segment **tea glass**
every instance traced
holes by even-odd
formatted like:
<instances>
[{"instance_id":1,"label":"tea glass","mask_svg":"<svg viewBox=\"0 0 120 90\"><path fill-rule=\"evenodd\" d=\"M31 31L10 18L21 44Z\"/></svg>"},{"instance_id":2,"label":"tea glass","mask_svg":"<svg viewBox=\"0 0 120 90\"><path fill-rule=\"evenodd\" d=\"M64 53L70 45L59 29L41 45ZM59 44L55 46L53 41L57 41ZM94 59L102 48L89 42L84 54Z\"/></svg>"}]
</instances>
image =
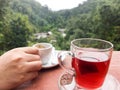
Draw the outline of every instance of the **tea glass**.
<instances>
[{"instance_id":1,"label":"tea glass","mask_svg":"<svg viewBox=\"0 0 120 90\"><path fill-rule=\"evenodd\" d=\"M58 58L60 66L67 70L68 72L69 73L75 77L76 86L78 89L79 90L101 90L102 85L108 72L109 67L112 55L113 48L113 44L110 42L105 40L93 38L83 38L79 39L76 39L72 41L71 40L70 52L61 52L58 56Z\"/></svg>"}]
</instances>

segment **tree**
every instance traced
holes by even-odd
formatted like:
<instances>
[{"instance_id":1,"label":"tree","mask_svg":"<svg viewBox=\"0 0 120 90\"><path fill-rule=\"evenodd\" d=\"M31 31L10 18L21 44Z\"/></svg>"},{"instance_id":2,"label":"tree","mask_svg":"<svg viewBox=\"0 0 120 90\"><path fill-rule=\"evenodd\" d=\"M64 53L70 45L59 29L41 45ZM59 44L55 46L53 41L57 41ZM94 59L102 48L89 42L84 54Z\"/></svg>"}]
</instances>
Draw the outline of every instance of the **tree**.
<instances>
[{"instance_id":1,"label":"tree","mask_svg":"<svg viewBox=\"0 0 120 90\"><path fill-rule=\"evenodd\" d=\"M7 13L6 10L6 9L8 5L10 0L0 0L0 21L4 19L4 15Z\"/></svg>"},{"instance_id":2,"label":"tree","mask_svg":"<svg viewBox=\"0 0 120 90\"><path fill-rule=\"evenodd\" d=\"M0 0L0 56L4 51L5 53L4 46L5 48L4 41L5 43L4 39L3 30L6 29L7 29L8 22L6 21L7 17L8 9L8 5L10 0Z\"/></svg>"},{"instance_id":3,"label":"tree","mask_svg":"<svg viewBox=\"0 0 120 90\"><path fill-rule=\"evenodd\" d=\"M4 38L5 42L4 40L5 48L8 50L14 48L23 46L27 46L28 45L28 41L31 35L31 29L32 29L28 20L28 17L26 16L24 16L20 14L15 14L15 17L17 18L15 18L11 21L9 25L9 29L3 32L4 36Z\"/></svg>"}]
</instances>

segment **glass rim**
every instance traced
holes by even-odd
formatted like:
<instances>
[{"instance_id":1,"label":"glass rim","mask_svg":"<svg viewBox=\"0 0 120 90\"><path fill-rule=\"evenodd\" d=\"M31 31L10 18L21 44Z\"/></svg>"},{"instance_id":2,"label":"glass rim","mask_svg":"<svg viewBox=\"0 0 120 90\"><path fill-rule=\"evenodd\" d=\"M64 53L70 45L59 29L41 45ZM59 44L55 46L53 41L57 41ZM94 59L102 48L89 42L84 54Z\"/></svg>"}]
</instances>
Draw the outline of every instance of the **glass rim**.
<instances>
[{"instance_id":1,"label":"glass rim","mask_svg":"<svg viewBox=\"0 0 120 90\"><path fill-rule=\"evenodd\" d=\"M78 49L86 51L99 51L100 52L112 50L114 45L109 41L101 39L95 38L78 38L80 39L75 39L71 41L71 45ZM99 49L95 50L97 49L93 50L89 50L85 48L79 47L73 43L78 40L80 41L85 40L90 40L102 42L109 44L111 46L108 48L103 49Z\"/></svg>"}]
</instances>

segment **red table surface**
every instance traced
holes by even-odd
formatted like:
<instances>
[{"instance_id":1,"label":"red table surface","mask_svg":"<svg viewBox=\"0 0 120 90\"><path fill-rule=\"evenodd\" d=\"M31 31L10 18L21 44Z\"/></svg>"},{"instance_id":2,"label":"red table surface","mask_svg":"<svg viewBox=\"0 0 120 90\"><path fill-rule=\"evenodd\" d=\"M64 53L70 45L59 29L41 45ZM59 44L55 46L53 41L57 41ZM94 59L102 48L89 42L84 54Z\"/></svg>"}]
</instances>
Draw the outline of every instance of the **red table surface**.
<instances>
[{"instance_id":1,"label":"red table surface","mask_svg":"<svg viewBox=\"0 0 120 90\"><path fill-rule=\"evenodd\" d=\"M39 72L39 76L35 79L31 81L27 82L23 84L14 90L59 90L58 86L58 82L60 75L65 71L59 66L57 66L49 69L44 69L40 71ZM109 71L108 73L112 75L120 82L120 51L114 51L112 57L110 66Z\"/></svg>"}]
</instances>

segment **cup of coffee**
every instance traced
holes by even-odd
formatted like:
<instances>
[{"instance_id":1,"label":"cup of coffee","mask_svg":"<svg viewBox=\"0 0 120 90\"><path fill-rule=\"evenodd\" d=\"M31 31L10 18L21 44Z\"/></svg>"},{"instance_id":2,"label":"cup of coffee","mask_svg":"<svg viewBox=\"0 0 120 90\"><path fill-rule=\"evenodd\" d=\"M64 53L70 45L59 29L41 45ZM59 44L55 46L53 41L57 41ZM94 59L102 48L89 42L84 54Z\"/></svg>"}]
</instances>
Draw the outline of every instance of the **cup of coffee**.
<instances>
[{"instance_id":1,"label":"cup of coffee","mask_svg":"<svg viewBox=\"0 0 120 90\"><path fill-rule=\"evenodd\" d=\"M79 90L81 87L81 90L101 90L102 85L108 72L109 67L112 54L113 48L113 44L110 42L105 40L92 38L82 38L80 39L76 39L72 41L71 40L71 44L70 48L71 48L70 52L63 52L59 53L58 58L61 67L62 67L68 71L71 74L75 77L76 86L78 89Z\"/></svg>"},{"instance_id":2,"label":"cup of coffee","mask_svg":"<svg viewBox=\"0 0 120 90\"><path fill-rule=\"evenodd\" d=\"M34 44L33 47L35 47L39 48L39 50L40 60L41 60L43 65L47 64L51 58L52 54L53 47L52 44L48 43L36 43L38 44Z\"/></svg>"}]
</instances>

